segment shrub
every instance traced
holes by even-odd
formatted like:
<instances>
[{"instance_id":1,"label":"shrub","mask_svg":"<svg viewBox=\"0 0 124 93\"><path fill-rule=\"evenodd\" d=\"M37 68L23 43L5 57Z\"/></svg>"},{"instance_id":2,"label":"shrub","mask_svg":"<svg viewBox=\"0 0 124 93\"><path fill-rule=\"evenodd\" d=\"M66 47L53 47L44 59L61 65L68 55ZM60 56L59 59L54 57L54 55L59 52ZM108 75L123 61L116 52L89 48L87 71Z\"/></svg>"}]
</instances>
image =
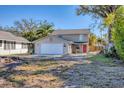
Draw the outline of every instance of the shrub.
<instances>
[{"instance_id":1,"label":"shrub","mask_svg":"<svg viewBox=\"0 0 124 93\"><path fill-rule=\"evenodd\" d=\"M113 26L112 31L112 41L114 42L115 48L117 52L117 53L122 60L124 61L124 7L120 7L116 12L116 13Z\"/></svg>"},{"instance_id":2,"label":"shrub","mask_svg":"<svg viewBox=\"0 0 124 93\"><path fill-rule=\"evenodd\" d=\"M104 55L107 57L118 58L119 59L117 52L114 46L113 45L110 49L106 49L108 48L104 49Z\"/></svg>"}]
</instances>

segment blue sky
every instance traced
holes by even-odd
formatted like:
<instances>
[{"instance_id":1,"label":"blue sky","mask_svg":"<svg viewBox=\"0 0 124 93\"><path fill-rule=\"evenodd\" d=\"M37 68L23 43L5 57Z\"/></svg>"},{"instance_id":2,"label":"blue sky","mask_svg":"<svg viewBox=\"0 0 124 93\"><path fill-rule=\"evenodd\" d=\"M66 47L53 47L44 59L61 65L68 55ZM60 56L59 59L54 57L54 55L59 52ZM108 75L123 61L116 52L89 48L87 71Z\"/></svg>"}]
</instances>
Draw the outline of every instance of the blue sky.
<instances>
[{"instance_id":1,"label":"blue sky","mask_svg":"<svg viewBox=\"0 0 124 93\"><path fill-rule=\"evenodd\" d=\"M14 22L14 21L24 19L29 19L31 18L35 20L48 20L46 21L54 23L56 29L78 29L89 28L89 27L93 22L94 21L91 16L85 15L87 16L77 16L76 13L76 8L79 6L59 6L61 5L55 6L50 6L43 5L39 6L0 6L0 25L3 26L12 26ZM100 35L99 30L100 29L95 29L94 32L91 28L91 31L95 33L96 35Z\"/></svg>"}]
</instances>

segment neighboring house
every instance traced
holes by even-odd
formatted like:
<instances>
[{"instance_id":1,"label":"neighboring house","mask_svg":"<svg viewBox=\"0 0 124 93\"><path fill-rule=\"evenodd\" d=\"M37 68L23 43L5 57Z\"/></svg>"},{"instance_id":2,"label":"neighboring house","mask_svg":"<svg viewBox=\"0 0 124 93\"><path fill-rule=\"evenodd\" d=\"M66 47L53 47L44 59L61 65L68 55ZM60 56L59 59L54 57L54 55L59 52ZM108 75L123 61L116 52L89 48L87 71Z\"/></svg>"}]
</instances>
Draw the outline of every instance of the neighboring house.
<instances>
[{"instance_id":1,"label":"neighboring house","mask_svg":"<svg viewBox=\"0 0 124 93\"><path fill-rule=\"evenodd\" d=\"M0 31L0 55L4 55L19 54L28 53L28 45L30 42L24 38L22 37L18 37L9 32L5 31Z\"/></svg>"},{"instance_id":2,"label":"neighboring house","mask_svg":"<svg viewBox=\"0 0 124 93\"><path fill-rule=\"evenodd\" d=\"M88 37L90 33L89 29L73 29L69 30L56 30L48 36L44 38L37 40L33 42L35 46L35 54L42 55L47 55L52 54L59 55L70 54L83 53L87 53L89 49L88 47L89 43L89 39Z\"/></svg>"}]
</instances>

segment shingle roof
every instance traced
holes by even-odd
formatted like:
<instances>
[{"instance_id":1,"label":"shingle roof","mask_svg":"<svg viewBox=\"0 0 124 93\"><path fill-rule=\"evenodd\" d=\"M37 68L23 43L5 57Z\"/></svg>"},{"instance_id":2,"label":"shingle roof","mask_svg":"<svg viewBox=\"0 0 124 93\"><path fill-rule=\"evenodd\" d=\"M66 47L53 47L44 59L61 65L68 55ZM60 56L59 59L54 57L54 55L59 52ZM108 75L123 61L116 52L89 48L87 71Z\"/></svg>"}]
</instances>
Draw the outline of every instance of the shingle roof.
<instances>
[{"instance_id":1,"label":"shingle roof","mask_svg":"<svg viewBox=\"0 0 124 93\"><path fill-rule=\"evenodd\" d=\"M28 40L22 37L20 37L16 36L9 32L5 31L0 31L0 40L2 40L13 41L17 42L30 43Z\"/></svg>"},{"instance_id":2,"label":"shingle roof","mask_svg":"<svg viewBox=\"0 0 124 93\"><path fill-rule=\"evenodd\" d=\"M89 34L90 33L90 29L69 29L65 30L64 28L64 30L60 29L61 30L57 30L53 31L52 35L60 35L73 34Z\"/></svg>"}]
</instances>

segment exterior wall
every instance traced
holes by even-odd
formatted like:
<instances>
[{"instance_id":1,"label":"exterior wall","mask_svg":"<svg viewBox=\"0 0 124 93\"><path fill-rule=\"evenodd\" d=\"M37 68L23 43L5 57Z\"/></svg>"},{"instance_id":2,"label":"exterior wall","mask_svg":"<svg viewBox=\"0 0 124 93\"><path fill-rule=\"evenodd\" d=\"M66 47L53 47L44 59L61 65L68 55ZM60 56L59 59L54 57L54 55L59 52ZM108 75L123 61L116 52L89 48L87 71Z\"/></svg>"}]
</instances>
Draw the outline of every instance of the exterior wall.
<instances>
[{"instance_id":1,"label":"exterior wall","mask_svg":"<svg viewBox=\"0 0 124 93\"><path fill-rule=\"evenodd\" d=\"M35 49L34 53L39 55L40 53L41 42L37 42L36 44L35 42L34 49L35 47L34 51Z\"/></svg>"},{"instance_id":2,"label":"exterior wall","mask_svg":"<svg viewBox=\"0 0 124 93\"><path fill-rule=\"evenodd\" d=\"M70 50L71 51L69 46L70 45L66 43L64 47L64 54L70 54Z\"/></svg>"},{"instance_id":3,"label":"exterior wall","mask_svg":"<svg viewBox=\"0 0 124 93\"><path fill-rule=\"evenodd\" d=\"M72 52L71 44L68 44L68 54L71 54Z\"/></svg>"},{"instance_id":4,"label":"exterior wall","mask_svg":"<svg viewBox=\"0 0 124 93\"><path fill-rule=\"evenodd\" d=\"M88 35L86 34L82 35L61 35L62 38L68 40L70 40L76 42L88 42Z\"/></svg>"},{"instance_id":5,"label":"exterior wall","mask_svg":"<svg viewBox=\"0 0 124 93\"><path fill-rule=\"evenodd\" d=\"M2 43L2 47L0 47L0 55L6 55L17 54L21 54L28 53L28 48L22 49L22 47L21 43L16 43L16 47L15 45L16 49L11 50L13 49L5 50L4 49L4 43Z\"/></svg>"}]
</instances>

